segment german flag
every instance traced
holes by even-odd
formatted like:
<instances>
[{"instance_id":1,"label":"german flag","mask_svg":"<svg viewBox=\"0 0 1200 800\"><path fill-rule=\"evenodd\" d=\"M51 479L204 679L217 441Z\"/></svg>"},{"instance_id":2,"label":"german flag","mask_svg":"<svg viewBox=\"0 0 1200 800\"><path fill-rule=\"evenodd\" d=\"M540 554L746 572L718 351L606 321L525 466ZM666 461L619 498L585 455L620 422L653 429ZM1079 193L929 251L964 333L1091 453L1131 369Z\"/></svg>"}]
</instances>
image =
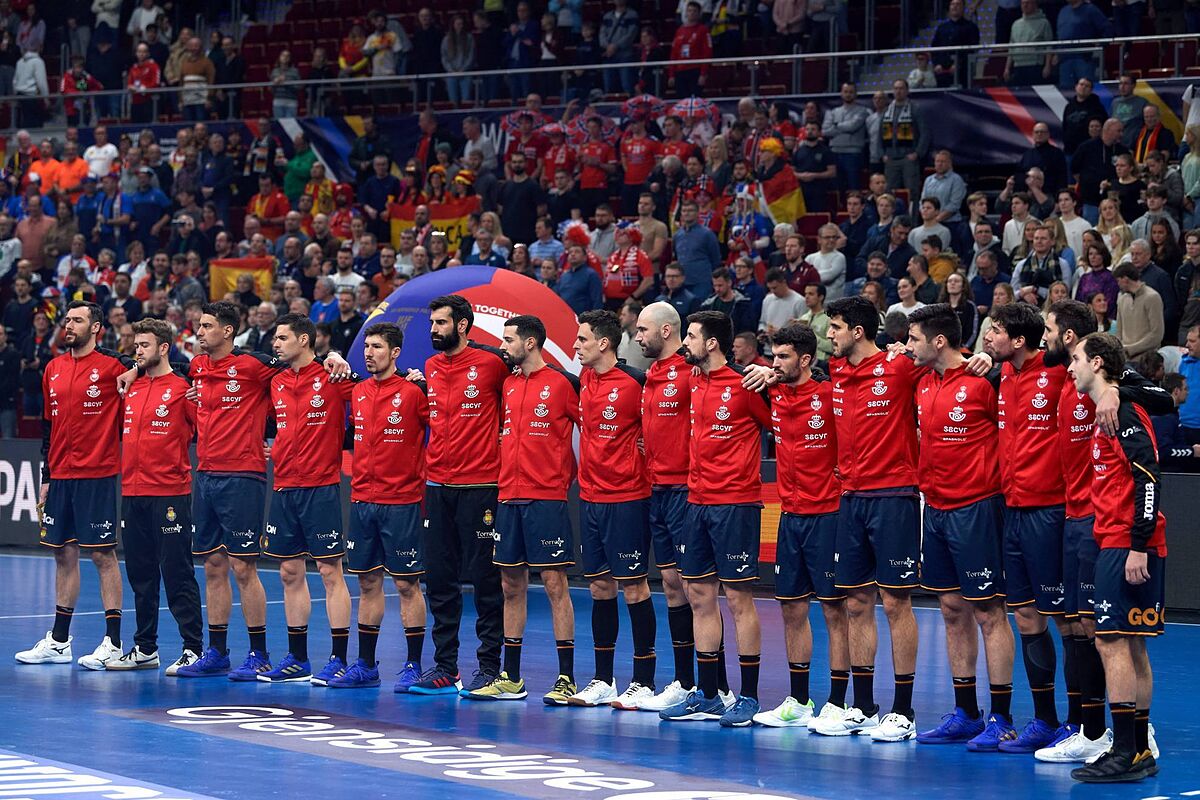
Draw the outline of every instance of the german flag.
<instances>
[{"instance_id":1,"label":"german flag","mask_svg":"<svg viewBox=\"0 0 1200 800\"><path fill-rule=\"evenodd\" d=\"M771 218L773 224L787 223L795 225L797 220L807 212L800 185L791 166L785 161L780 169L771 177L757 182L758 200L759 208Z\"/></svg>"}]
</instances>

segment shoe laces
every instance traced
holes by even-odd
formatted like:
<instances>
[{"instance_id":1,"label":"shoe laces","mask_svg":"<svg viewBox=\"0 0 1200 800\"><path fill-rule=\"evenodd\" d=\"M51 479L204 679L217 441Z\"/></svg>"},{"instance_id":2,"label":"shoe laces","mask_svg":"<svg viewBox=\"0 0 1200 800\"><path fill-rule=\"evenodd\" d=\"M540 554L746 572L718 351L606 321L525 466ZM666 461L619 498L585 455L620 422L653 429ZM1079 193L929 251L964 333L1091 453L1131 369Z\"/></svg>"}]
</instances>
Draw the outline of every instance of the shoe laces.
<instances>
[{"instance_id":1,"label":"shoe laces","mask_svg":"<svg viewBox=\"0 0 1200 800\"><path fill-rule=\"evenodd\" d=\"M565 692L571 688L571 681L565 676L559 676L552 688L552 691L557 692Z\"/></svg>"}]
</instances>

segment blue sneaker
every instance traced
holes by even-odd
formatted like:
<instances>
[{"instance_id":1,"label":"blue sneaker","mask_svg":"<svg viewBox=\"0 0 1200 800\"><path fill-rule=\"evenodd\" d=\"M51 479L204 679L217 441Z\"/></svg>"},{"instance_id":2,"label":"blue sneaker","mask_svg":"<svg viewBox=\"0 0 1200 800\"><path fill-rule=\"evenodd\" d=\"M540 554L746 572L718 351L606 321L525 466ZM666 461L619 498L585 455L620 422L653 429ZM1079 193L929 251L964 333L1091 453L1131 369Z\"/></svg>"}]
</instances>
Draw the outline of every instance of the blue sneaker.
<instances>
[{"instance_id":1,"label":"blue sneaker","mask_svg":"<svg viewBox=\"0 0 1200 800\"><path fill-rule=\"evenodd\" d=\"M726 708L720 697L708 698L697 688L689 693L684 701L659 712L661 719L668 721L707 720L719 720L726 714Z\"/></svg>"},{"instance_id":2,"label":"blue sneaker","mask_svg":"<svg viewBox=\"0 0 1200 800\"><path fill-rule=\"evenodd\" d=\"M1058 730L1041 720L1034 717L1024 728L1016 738L1004 741L999 744L998 751L1011 754L1031 754L1049 745L1055 738Z\"/></svg>"},{"instance_id":3,"label":"blue sneaker","mask_svg":"<svg viewBox=\"0 0 1200 800\"><path fill-rule=\"evenodd\" d=\"M941 724L937 728L919 733L916 738L919 744L960 744L965 743L978 736L985 730L985 722L982 716L972 720L962 708L956 707L954 712L943 716Z\"/></svg>"},{"instance_id":4,"label":"blue sneaker","mask_svg":"<svg viewBox=\"0 0 1200 800\"><path fill-rule=\"evenodd\" d=\"M406 693L410 691L411 687L422 679L422 672L418 663L409 661L405 663L401 671L397 673L398 678L394 685L393 690L396 693Z\"/></svg>"},{"instance_id":5,"label":"blue sneaker","mask_svg":"<svg viewBox=\"0 0 1200 800\"><path fill-rule=\"evenodd\" d=\"M424 695L439 695L458 694L462 687L459 673L451 673L436 666L421 676L420 680L410 686L408 690L410 693Z\"/></svg>"},{"instance_id":6,"label":"blue sneaker","mask_svg":"<svg viewBox=\"0 0 1200 800\"><path fill-rule=\"evenodd\" d=\"M993 714L988 717L987 723L982 733L968 741L966 746L969 751L976 752L996 752L1002 742L1007 742L1016 739L1018 735L1009 718L999 714Z\"/></svg>"},{"instance_id":7,"label":"blue sneaker","mask_svg":"<svg viewBox=\"0 0 1200 800\"><path fill-rule=\"evenodd\" d=\"M460 697L468 697L472 692L477 691L493 682L498 676L498 672L494 672L489 668L480 668L475 671L470 682L462 688L459 692Z\"/></svg>"},{"instance_id":8,"label":"blue sneaker","mask_svg":"<svg viewBox=\"0 0 1200 800\"><path fill-rule=\"evenodd\" d=\"M309 661L299 661L289 652L276 668L257 674L257 680L270 683L297 682L301 681L308 682L312 676L311 665Z\"/></svg>"},{"instance_id":9,"label":"blue sneaker","mask_svg":"<svg viewBox=\"0 0 1200 800\"><path fill-rule=\"evenodd\" d=\"M247 682L256 681L259 675L272 669L268 653L260 651L251 650L240 667L228 673L228 680L238 682Z\"/></svg>"},{"instance_id":10,"label":"blue sneaker","mask_svg":"<svg viewBox=\"0 0 1200 800\"><path fill-rule=\"evenodd\" d=\"M723 727L747 727L753 724L753 718L760 710L760 705L757 699L739 695L734 704L719 718L719 724Z\"/></svg>"},{"instance_id":11,"label":"blue sneaker","mask_svg":"<svg viewBox=\"0 0 1200 800\"><path fill-rule=\"evenodd\" d=\"M328 688L346 689L353 688L372 688L381 686L380 674L376 664L372 666L360 658L336 677L330 679L327 684Z\"/></svg>"},{"instance_id":12,"label":"blue sneaker","mask_svg":"<svg viewBox=\"0 0 1200 800\"><path fill-rule=\"evenodd\" d=\"M335 656L331 656L330 660L321 671L310 678L310 682L315 685L322 686L328 686L330 681L344 674L347 668L345 662L339 657Z\"/></svg>"},{"instance_id":13,"label":"blue sneaker","mask_svg":"<svg viewBox=\"0 0 1200 800\"><path fill-rule=\"evenodd\" d=\"M179 667L175 674L179 677L193 678L214 677L228 675L231 669L231 663L228 656L211 647L205 650L201 658L191 664Z\"/></svg>"},{"instance_id":14,"label":"blue sneaker","mask_svg":"<svg viewBox=\"0 0 1200 800\"><path fill-rule=\"evenodd\" d=\"M1047 747L1052 747L1069 738L1080 731L1080 726L1074 725L1064 722L1059 727L1055 732L1054 738L1050 741Z\"/></svg>"}]
</instances>

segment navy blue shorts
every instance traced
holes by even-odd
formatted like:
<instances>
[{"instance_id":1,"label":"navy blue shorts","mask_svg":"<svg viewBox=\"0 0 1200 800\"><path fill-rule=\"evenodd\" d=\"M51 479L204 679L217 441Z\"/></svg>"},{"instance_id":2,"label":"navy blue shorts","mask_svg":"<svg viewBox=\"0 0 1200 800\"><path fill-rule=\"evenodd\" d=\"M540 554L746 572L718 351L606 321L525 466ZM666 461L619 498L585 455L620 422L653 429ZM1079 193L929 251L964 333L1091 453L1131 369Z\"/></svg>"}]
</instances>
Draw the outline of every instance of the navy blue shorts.
<instances>
[{"instance_id":1,"label":"navy blue shorts","mask_svg":"<svg viewBox=\"0 0 1200 800\"><path fill-rule=\"evenodd\" d=\"M679 563L681 578L695 580L715 575L723 582L743 582L757 580L761 531L761 508L756 505L698 505L689 502Z\"/></svg>"},{"instance_id":2,"label":"navy blue shorts","mask_svg":"<svg viewBox=\"0 0 1200 800\"><path fill-rule=\"evenodd\" d=\"M649 498L612 503L596 503L585 501L580 502L582 559L585 578L591 578L608 575L617 580L643 579L647 576L650 543L649 522Z\"/></svg>"},{"instance_id":3,"label":"navy blue shorts","mask_svg":"<svg viewBox=\"0 0 1200 800\"><path fill-rule=\"evenodd\" d=\"M1099 551L1095 567L1095 618L1097 635L1119 635L1158 636L1164 632L1165 601L1165 560L1153 554L1148 555L1147 565L1150 577L1145 583L1134 586L1125 580L1125 565L1129 550L1122 548L1106 548Z\"/></svg>"},{"instance_id":4,"label":"navy blue shorts","mask_svg":"<svg viewBox=\"0 0 1200 800\"><path fill-rule=\"evenodd\" d=\"M221 550L238 557L251 557L260 555L260 542L263 531L263 516L266 500L266 484L264 476L256 473L236 474L225 474L196 471L193 478L192 511L194 532L193 539L193 554L203 555Z\"/></svg>"},{"instance_id":5,"label":"navy blue shorts","mask_svg":"<svg viewBox=\"0 0 1200 800\"><path fill-rule=\"evenodd\" d=\"M566 501L535 500L513 503L502 502L498 504L495 522L496 536L494 563L503 567L568 567L574 565L574 551L571 539L571 528Z\"/></svg>"},{"instance_id":6,"label":"navy blue shorts","mask_svg":"<svg viewBox=\"0 0 1200 800\"><path fill-rule=\"evenodd\" d=\"M421 503L401 504L382 504L356 501L351 503L349 528L346 543L348 572L365 573L383 569L395 577L414 579L424 574L421 541L424 523L421 513Z\"/></svg>"},{"instance_id":7,"label":"navy blue shorts","mask_svg":"<svg viewBox=\"0 0 1200 800\"><path fill-rule=\"evenodd\" d=\"M1063 576L1065 617L1076 618L1082 615L1092 616L1092 597L1094 589L1095 560L1099 549L1094 537L1094 514L1080 519L1067 518L1064 523L1063 546Z\"/></svg>"},{"instance_id":8,"label":"navy blue shorts","mask_svg":"<svg viewBox=\"0 0 1200 800\"><path fill-rule=\"evenodd\" d=\"M1066 611L1063 582L1063 531L1065 519L1065 506L1058 505L1038 508L1007 508L1005 516L1005 571L1008 594L1007 603L1010 608L1034 604L1038 612L1044 615L1060 615Z\"/></svg>"},{"instance_id":9,"label":"navy blue shorts","mask_svg":"<svg viewBox=\"0 0 1200 800\"><path fill-rule=\"evenodd\" d=\"M915 588L920 584L920 549L919 500L914 486L910 491L902 487L874 493L846 494L842 496L838 524L835 585L842 589L868 587L874 584L884 588L898 589Z\"/></svg>"},{"instance_id":10,"label":"navy blue shorts","mask_svg":"<svg viewBox=\"0 0 1200 800\"><path fill-rule=\"evenodd\" d=\"M814 515L801 515L784 512L779 519L775 570L776 576L775 595L780 601L804 599L815 595L824 602L845 599L845 592L835 587L834 578L837 531L837 512Z\"/></svg>"},{"instance_id":11,"label":"navy blue shorts","mask_svg":"<svg viewBox=\"0 0 1200 800\"><path fill-rule=\"evenodd\" d=\"M58 549L67 544L76 544L82 548L96 549L111 548L117 545L119 520L117 512L118 502L119 475L99 478L51 479L42 519L43 531L40 535L40 543Z\"/></svg>"},{"instance_id":12,"label":"navy blue shorts","mask_svg":"<svg viewBox=\"0 0 1200 800\"><path fill-rule=\"evenodd\" d=\"M340 558L345 554L342 536L342 517L339 484L318 487L281 489L273 492L266 534L263 538L263 553L269 556L283 559L310 556L316 560Z\"/></svg>"},{"instance_id":13,"label":"navy blue shorts","mask_svg":"<svg viewBox=\"0 0 1200 800\"><path fill-rule=\"evenodd\" d=\"M649 503L649 522L656 565L657 569L677 568L679 560L678 548L682 543L687 511L688 491L685 487L673 488L653 488Z\"/></svg>"},{"instance_id":14,"label":"navy blue shorts","mask_svg":"<svg viewBox=\"0 0 1200 800\"><path fill-rule=\"evenodd\" d=\"M941 510L926 504L923 517L921 584L923 588L937 592L959 592L966 600L983 601L1005 596L1003 549L1004 511L1003 497L996 495L957 509Z\"/></svg>"}]
</instances>

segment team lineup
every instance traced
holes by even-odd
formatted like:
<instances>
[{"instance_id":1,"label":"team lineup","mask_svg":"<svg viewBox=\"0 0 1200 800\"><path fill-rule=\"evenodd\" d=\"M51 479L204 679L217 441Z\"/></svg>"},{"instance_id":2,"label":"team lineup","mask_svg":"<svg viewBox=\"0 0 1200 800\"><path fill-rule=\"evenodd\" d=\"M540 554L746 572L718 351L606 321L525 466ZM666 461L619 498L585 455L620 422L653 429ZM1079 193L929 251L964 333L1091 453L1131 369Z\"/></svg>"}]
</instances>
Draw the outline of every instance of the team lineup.
<instances>
[{"instance_id":1,"label":"team lineup","mask_svg":"<svg viewBox=\"0 0 1200 800\"><path fill-rule=\"evenodd\" d=\"M448 294L429 303L433 356L422 371L397 370L405 334L393 323L370 324L362 337L367 377L356 376L338 353L317 360L313 322L292 313L278 318L273 357L234 348L237 306L221 301L204 306L186 378L169 363L172 329L156 319L134 324L134 360L99 348L100 308L74 301L63 320L67 348L44 371L43 543L55 551L54 629L15 659L24 664L70 663L81 549L97 567L106 623L105 638L77 663L90 670L156 670L160 580L185 648L167 676L364 689L382 685L376 648L385 611L385 573L398 591L407 652L393 691L509 702L529 696L521 670L530 571L538 572L551 609L559 674L542 698L546 704L657 712L663 721L712 720L725 727L805 728L816 735L949 745L1078 765L1071 776L1085 782L1137 781L1157 774L1159 754L1150 723L1152 674L1145 641L1163 632L1166 541L1151 415L1173 409L1172 397L1130 369L1118 339L1099 332L1088 305L1063 299L1043 315L1023 303L995 308L983 355L964 357L959 316L946 304L912 312L907 345L877 348L878 311L863 297L842 298L827 305L832 358L818 364L816 334L804 323L790 323L771 336L772 366L741 368L730 359L734 328L726 314L702 310L683 319L669 303L649 304L638 317L635 338L652 365L643 373L616 358L622 330L615 312L589 310L578 317L578 377L545 363L546 326L530 314L507 319L499 350L470 340L475 313L465 298ZM790 692L774 709L759 705L761 630L756 600L762 513L761 440L773 437L781 506L774 584L783 617ZM910 593L921 587L939 597L953 682L954 708L935 725L918 727L912 700L919 636ZM581 564L592 597L593 677L575 681L575 617L566 570L576 564L567 492L578 481ZM259 556L278 559L287 627L287 655L271 662ZM330 656L324 664L309 657L309 560L321 575L330 627ZM648 580L651 557L661 576L674 662L670 681L658 681L655 644L658 623ZM822 704L809 695L814 597L828 632L830 694ZM464 579L473 585L478 645L474 674L464 681L458 658ZM890 637L895 685L889 709L876 702L874 682L880 601ZM1017 645L1008 612L1014 616L1035 716L1018 729L1010 712ZM136 608L134 645L122 650L118 528ZM340 477L346 429L354 439L349 528L343 534ZM229 657L234 581L250 649L239 667ZM624 597L632 635L628 683L618 682L619 595ZM1068 716L1060 719L1055 693L1059 659L1050 622L1061 639ZM349 657L352 602L344 572L359 579L356 659ZM990 707L980 706L975 670L982 639ZM726 643L735 645L740 679L735 693L727 672ZM193 556L203 558L208 647ZM432 615L433 667L423 670L426 619ZM725 631L719 599L724 592L734 629ZM268 458L274 467L266 520Z\"/></svg>"}]
</instances>

